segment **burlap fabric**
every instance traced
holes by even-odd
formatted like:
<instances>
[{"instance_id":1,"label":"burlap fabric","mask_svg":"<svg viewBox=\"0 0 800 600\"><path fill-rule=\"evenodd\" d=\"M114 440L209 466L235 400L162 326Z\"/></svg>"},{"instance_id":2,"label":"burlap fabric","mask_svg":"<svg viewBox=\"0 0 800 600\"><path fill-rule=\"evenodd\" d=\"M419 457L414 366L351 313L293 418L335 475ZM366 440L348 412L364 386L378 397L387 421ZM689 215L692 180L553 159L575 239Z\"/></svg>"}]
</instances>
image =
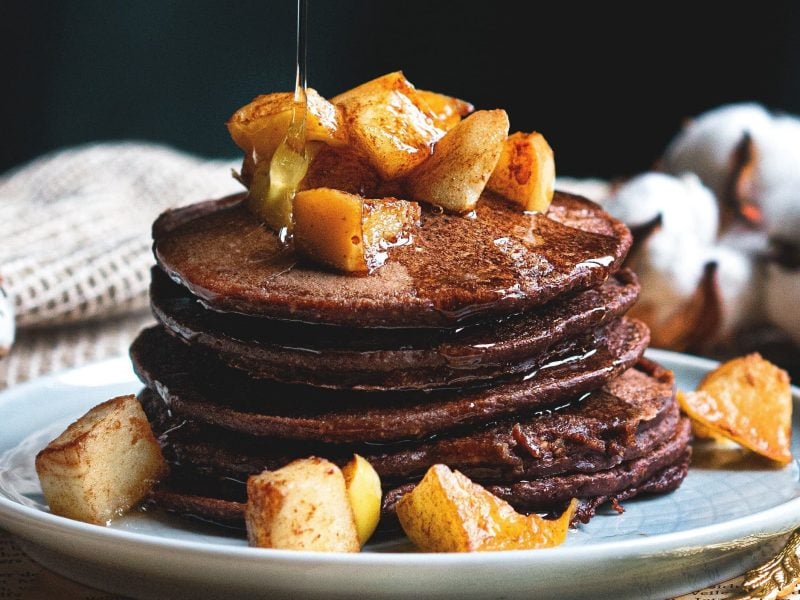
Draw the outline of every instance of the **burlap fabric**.
<instances>
[{"instance_id":1,"label":"burlap fabric","mask_svg":"<svg viewBox=\"0 0 800 600\"><path fill-rule=\"evenodd\" d=\"M167 208L235 192L242 188L229 174L238 164L232 160L201 160L158 145L130 142L98 144L56 152L0 177L0 276L16 311L17 339L11 354L0 363L0 388L49 372L124 353L137 330L147 318L147 289L152 256L150 249L150 227L155 216Z\"/></svg>"}]
</instances>

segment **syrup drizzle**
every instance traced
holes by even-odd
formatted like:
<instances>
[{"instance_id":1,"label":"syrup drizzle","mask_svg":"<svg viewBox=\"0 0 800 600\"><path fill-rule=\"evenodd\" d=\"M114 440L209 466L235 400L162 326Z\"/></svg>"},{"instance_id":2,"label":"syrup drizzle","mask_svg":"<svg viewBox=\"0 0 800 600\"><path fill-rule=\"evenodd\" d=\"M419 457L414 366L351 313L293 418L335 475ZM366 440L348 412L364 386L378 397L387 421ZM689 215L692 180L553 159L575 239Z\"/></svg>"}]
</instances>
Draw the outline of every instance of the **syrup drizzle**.
<instances>
[{"instance_id":1,"label":"syrup drizzle","mask_svg":"<svg viewBox=\"0 0 800 600\"><path fill-rule=\"evenodd\" d=\"M307 0L297 0L297 36L295 82L294 98L291 121L286 136L276 150L271 160L269 170L269 188L267 192L267 204L274 207L279 227L277 227L279 240L284 244L291 242L292 224L292 202L300 182L306 174L309 162L306 150L307 90Z\"/></svg>"}]
</instances>

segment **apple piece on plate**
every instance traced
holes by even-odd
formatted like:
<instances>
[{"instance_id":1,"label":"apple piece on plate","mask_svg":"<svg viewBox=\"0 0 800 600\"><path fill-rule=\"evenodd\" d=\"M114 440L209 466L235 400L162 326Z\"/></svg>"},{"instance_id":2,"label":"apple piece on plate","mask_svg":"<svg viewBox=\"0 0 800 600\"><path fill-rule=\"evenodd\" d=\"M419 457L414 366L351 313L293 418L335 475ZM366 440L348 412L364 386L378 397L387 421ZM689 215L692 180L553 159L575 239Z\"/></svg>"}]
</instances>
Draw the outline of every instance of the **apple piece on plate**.
<instances>
[{"instance_id":1,"label":"apple piece on plate","mask_svg":"<svg viewBox=\"0 0 800 600\"><path fill-rule=\"evenodd\" d=\"M97 524L106 524L141 501L156 482L166 475L167 467L146 416L135 396L129 395L109 400L91 409L36 455L35 465L44 495L52 513L70 518Z\"/></svg>"},{"instance_id":2,"label":"apple piece on plate","mask_svg":"<svg viewBox=\"0 0 800 600\"><path fill-rule=\"evenodd\" d=\"M359 537L342 472L336 465L322 458L311 457L297 460L275 471L266 471L248 478L245 520L250 545L263 548L339 552L358 552L360 548Z\"/></svg>"},{"instance_id":3,"label":"apple piece on plate","mask_svg":"<svg viewBox=\"0 0 800 600\"><path fill-rule=\"evenodd\" d=\"M382 76L334 97L331 101L343 111L344 121L352 142L358 150L367 157L383 178L392 179L408 173L430 156L434 143L444 135L444 131L438 127L428 113L428 106L411 83L398 71Z\"/></svg>"},{"instance_id":4,"label":"apple piece on plate","mask_svg":"<svg viewBox=\"0 0 800 600\"><path fill-rule=\"evenodd\" d=\"M464 213L473 210L499 160L508 131L509 123L507 114L504 110L476 111L459 123L437 142L432 156L418 167L406 180L408 191L414 199L440 206L451 212Z\"/></svg>"},{"instance_id":5,"label":"apple piece on plate","mask_svg":"<svg viewBox=\"0 0 800 600\"><path fill-rule=\"evenodd\" d=\"M451 129L461 121L463 117L467 116L474 111L474 106L468 102L460 99L431 91L421 90L416 91L428 107L428 113L439 128L447 131Z\"/></svg>"},{"instance_id":6,"label":"apple piece on plate","mask_svg":"<svg viewBox=\"0 0 800 600\"><path fill-rule=\"evenodd\" d=\"M226 123L233 141L244 151L245 155L253 155L253 162L269 161L276 149L285 138L291 122L294 103L294 94L290 92L259 95L253 101L236 111ZM305 132L306 140L311 142L315 141L333 145L345 145L347 141L346 133L341 125L341 117L337 108L310 87L307 91L307 116Z\"/></svg>"},{"instance_id":7,"label":"apple piece on plate","mask_svg":"<svg viewBox=\"0 0 800 600\"><path fill-rule=\"evenodd\" d=\"M578 501L573 499L564 513L557 520L547 520L533 514L527 516L516 512L507 502L498 498L457 471L451 471L446 465L433 465L415 489L403 496L397 504L397 515L406 534L421 550L432 552L461 552L543 548L556 546L564 542Z\"/></svg>"},{"instance_id":8,"label":"apple piece on plate","mask_svg":"<svg viewBox=\"0 0 800 600\"><path fill-rule=\"evenodd\" d=\"M543 136L537 132L526 134L518 132L506 138L501 156L487 184L487 188L518 204L526 211L546 212L554 195L555 177L555 164L552 150Z\"/></svg>"},{"instance_id":9,"label":"apple piece on plate","mask_svg":"<svg viewBox=\"0 0 800 600\"><path fill-rule=\"evenodd\" d=\"M682 409L706 431L731 440L757 453L782 464L787 464L792 461L791 445L792 396L789 377L786 372L755 353L729 360L707 374L694 392L682 392L677 396Z\"/></svg>"},{"instance_id":10,"label":"apple piece on plate","mask_svg":"<svg viewBox=\"0 0 800 600\"><path fill-rule=\"evenodd\" d=\"M357 454L341 469L345 480L348 496L353 511L360 542L362 547L372 535L377 527L380 518L382 495L381 483L378 474L369 462Z\"/></svg>"},{"instance_id":11,"label":"apple piece on plate","mask_svg":"<svg viewBox=\"0 0 800 600\"><path fill-rule=\"evenodd\" d=\"M347 272L368 272L382 265L385 260L388 249L408 242L410 231L419 222L420 210L416 203L392 198L374 200L328 188L317 188L298 192L294 200L294 240L296 251L314 261Z\"/></svg>"}]
</instances>

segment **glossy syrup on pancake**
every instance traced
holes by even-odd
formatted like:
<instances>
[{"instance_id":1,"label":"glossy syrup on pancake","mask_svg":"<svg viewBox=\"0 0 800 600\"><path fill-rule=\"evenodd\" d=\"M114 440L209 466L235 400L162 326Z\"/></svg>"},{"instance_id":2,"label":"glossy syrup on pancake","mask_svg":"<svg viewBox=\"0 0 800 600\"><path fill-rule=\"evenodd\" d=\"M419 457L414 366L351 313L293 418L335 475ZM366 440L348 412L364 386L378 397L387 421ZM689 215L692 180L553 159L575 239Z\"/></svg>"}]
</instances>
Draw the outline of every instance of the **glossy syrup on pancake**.
<instances>
[{"instance_id":1,"label":"glossy syrup on pancake","mask_svg":"<svg viewBox=\"0 0 800 600\"><path fill-rule=\"evenodd\" d=\"M630 231L595 204L573 195L558 193L546 214L525 214L491 193L484 193L472 217L457 217L426 208L412 244L395 249L387 265L366 278L324 271L297 258L243 207L240 195L164 213L153 226L154 250L158 265L152 288L152 305L161 327L143 331L130 350L136 372L150 390L143 394L173 473L152 495L159 506L217 521L241 523L246 476L313 453L344 463L355 450L370 459L384 483L383 523L390 521L395 501L435 462L449 463L524 510L557 510L566 498L580 497L579 521L588 519L600 503L676 488L687 473L689 427L675 404L671 375L641 358L650 338L645 325L622 316L639 291L630 273L618 271L631 244Z\"/></svg>"},{"instance_id":2,"label":"glossy syrup on pancake","mask_svg":"<svg viewBox=\"0 0 800 600\"><path fill-rule=\"evenodd\" d=\"M244 433L290 439L342 442L361 441L392 441L423 438L435 433L487 422L503 417L537 410L596 389L635 364L646 348L649 339L647 327L637 321L625 318L609 325L605 336L596 347L580 356L555 357L532 373L481 387L451 390L404 392L366 392L330 390L254 380L179 342L158 328L144 330L130 348L135 371L145 384L158 392L177 414Z\"/></svg>"},{"instance_id":3,"label":"glossy syrup on pancake","mask_svg":"<svg viewBox=\"0 0 800 600\"><path fill-rule=\"evenodd\" d=\"M553 301L533 311L471 326L446 329L409 329L359 328L309 324L210 311L206 309L184 288L172 282L158 268L153 269L151 289L151 308L167 331L191 345L211 350L225 363L247 372L251 377L337 388L368 389L415 389L442 387L500 378L529 370L535 365L537 355L565 339L579 337L623 314L637 300L638 286L632 272L625 270L612 276L604 285Z\"/></svg>"},{"instance_id":4,"label":"glossy syrup on pancake","mask_svg":"<svg viewBox=\"0 0 800 600\"><path fill-rule=\"evenodd\" d=\"M491 425L454 436L438 436L411 446L327 445L305 445L305 449L343 464L354 451L363 452L380 473L387 489L383 509L389 522L395 501L411 487L401 481L421 476L427 464L446 460L520 509L541 511L556 510L564 499L575 496L582 498L578 520L587 521L602 502L623 500L642 493L664 493L678 486L687 473L689 422L678 413L673 394L674 382L672 373L645 359L584 399L522 419ZM140 396L149 416L160 411L162 417L150 416L161 435L166 455L173 464L173 476L153 496L160 506L208 519L236 524L241 520L244 482L250 472L258 472L263 468L278 468L305 450L283 440L257 440L195 424L175 428L162 400L148 389Z\"/></svg>"},{"instance_id":5,"label":"glossy syrup on pancake","mask_svg":"<svg viewBox=\"0 0 800 600\"><path fill-rule=\"evenodd\" d=\"M323 271L302 263L290 264L276 235L266 228L243 206L240 197L167 212L154 223L154 252L161 268L211 309L292 320L360 326L403 327L449 327L465 321L520 312L545 303L562 294L598 286L619 268L632 242L629 230L590 201L568 194L557 192L547 214L524 214L502 199L486 192L479 202L473 219L424 210L413 244L397 248L387 264L367 278Z\"/></svg>"},{"instance_id":6,"label":"glossy syrup on pancake","mask_svg":"<svg viewBox=\"0 0 800 600\"><path fill-rule=\"evenodd\" d=\"M307 0L298 0L297 9L297 32L295 86L291 118L286 135L276 149L269 161L268 184L264 197L251 197L249 208L273 228L282 244L291 244L293 221L293 201L299 185L308 170L309 158L306 149L306 131L308 108L307 83ZM255 169L263 168L259 161L266 163L266 158L254 155ZM251 193L255 186L251 186Z\"/></svg>"},{"instance_id":7,"label":"glossy syrup on pancake","mask_svg":"<svg viewBox=\"0 0 800 600\"><path fill-rule=\"evenodd\" d=\"M679 410L673 396L672 374L644 360L602 388L554 408L452 434L439 434L417 442L389 443L325 443L299 442L254 436L233 432L170 414L164 401L153 391L145 390L140 397L168 460L198 473L241 480L264 469L276 469L310 453L344 465L355 452L367 458L385 482L397 482L420 477L432 464L447 464L472 478L484 481L507 482L571 472L596 472L645 455L672 436L679 417Z\"/></svg>"}]
</instances>

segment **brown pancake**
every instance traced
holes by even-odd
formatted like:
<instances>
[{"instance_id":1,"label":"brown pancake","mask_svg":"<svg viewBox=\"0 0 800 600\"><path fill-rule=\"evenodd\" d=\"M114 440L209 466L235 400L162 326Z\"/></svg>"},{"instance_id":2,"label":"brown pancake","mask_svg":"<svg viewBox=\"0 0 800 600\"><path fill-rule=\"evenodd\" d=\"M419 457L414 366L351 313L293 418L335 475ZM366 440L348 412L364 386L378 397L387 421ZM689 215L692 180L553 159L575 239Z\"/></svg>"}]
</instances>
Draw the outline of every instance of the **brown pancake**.
<instances>
[{"instance_id":1,"label":"brown pancake","mask_svg":"<svg viewBox=\"0 0 800 600\"><path fill-rule=\"evenodd\" d=\"M683 417L674 437L647 456L624 463L614 468L591 475L581 474L560 476L505 486L487 486L491 491L507 501L518 510L544 512L561 510L566 499L577 497L582 501L574 521L588 522L598 506L606 502L616 503L643 493L664 493L676 489L686 476L691 449L688 445L690 430L688 419ZM161 508L182 514L233 526L242 527L245 503L240 499L219 497L216 483L211 490L201 481L191 481L177 477L161 483L151 494L151 502ZM413 483L384 493L382 521L391 521L397 500L413 488Z\"/></svg>"},{"instance_id":2,"label":"brown pancake","mask_svg":"<svg viewBox=\"0 0 800 600\"><path fill-rule=\"evenodd\" d=\"M280 246L276 235L261 224L242 204L243 195L195 205L163 214L153 226L154 252L161 268L213 309L284 319L357 326L410 327L451 326L465 320L523 312L568 292L596 287L618 270L632 242L629 230L594 203L574 195L557 192L547 214L527 214L489 192L482 197L472 218L442 214L425 209L412 244L394 249L386 265L366 278L325 272L300 262Z\"/></svg>"},{"instance_id":3,"label":"brown pancake","mask_svg":"<svg viewBox=\"0 0 800 600\"><path fill-rule=\"evenodd\" d=\"M368 458L382 476L389 480L423 474L431 465L438 463L446 464L479 481L512 481L578 472L590 473L613 467L621 462L644 456L672 436L680 415L674 396L672 373L644 360L637 368L630 369L601 388L559 410L506 422L466 434L438 439L398 451L377 452L373 449Z\"/></svg>"},{"instance_id":4,"label":"brown pancake","mask_svg":"<svg viewBox=\"0 0 800 600\"><path fill-rule=\"evenodd\" d=\"M552 506L561 504L575 497L583 499L599 497L609 497L623 490L640 485L664 469L678 462L688 460L688 445L691 435L691 425L688 417L681 417L672 437L646 455L626 462L607 470L591 473L571 473L535 479L523 480L509 484L490 484L485 487L495 495L505 500L518 509L528 511L546 511ZM384 512L393 512L396 502L415 485L411 483L399 487L384 494L383 500Z\"/></svg>"},{"instance_id":5,"label":"brown pancake","mask_svg":"<svg viewBox=\"0 0 800 600\"><path fill-rule=\"evenodd\" d=\"M588 523L600 506L606 503L610 502L617 512L624 512L619 502L644 494L662 494L674 491L679 487L687 475L692 454L692 446L687 446L682 454L676 462L657 473L652 477L642 483L630 487L622 491L603 496L596 496L581 502L573 520L573 524L579 522Z\"/></svg>"},{"instance_id":6,"label":"brown pancake","mask_svg":"<svg viewBox=\"0 0 800 600\"><path fill-rule=\"evenodd\" d=\"M636 363L650 340L646 326L635 320L624 318L605 326L604 336L595 347L581 355L560 357L524 376L498 382L493 386L429 392L361 392L329 390L252 379L179 342L158 328L144 330L130 348L135 371L147 386L156 390L177 415L251 435L330 442L393 441L424 438L434 434L535 411L598 388Z\"/></svg>"},{"instance_id":7,"label":"brown pancake","mask_svg":"<svg viewBox=\"0 0 800 600\"><path fill-rule=\"evenodd\" d=\"M536 366L537 355L557 343L604 324L626 312L638 297L638 285L631 271L624 270L596 289L587 290L564 299L559 298L536 310L497 321L453 329L374 329L318 325L250 317L207 310L184 288L173 282L155 267L151 287L151 304L154 314L167 331L190 344L209 349L226 364L247 372L251 377L326 387L375 390L388 389L427 389L488 380L529 371Z\"/></svg>"},{"instance_id":8,"label":"brown pancake","mask_svg":"<svg viewBox=\"0 0 800 600\"><path fill-rule=\"evenodd\" d=\"M473 478L485 481L509 481L576 472L595 472L644 455L672 436L678 420L678 406L673 399L673 374L643 359L635 368L630 369L598 390L559 409L450 436L440 436L419 443L383 444L326 444L257 438L186 420L169 414L166 406L157 394L146 388L139 396L169 462L212 477L242 480L265 469L275 470L295 459L310 455L321 456L343 465L356 451L370 462L385 482L405 480L420 476L434 463L447 464Z\"/></svg>"},{"instance_id":9,"label":"brown pancake","mask_svg":"<svg viewBox=\"0 0 800 600\"><path fill-rule=\"evenodd\" d=\"M691 426L688 418L681 417L674 437L649 454L625 463L621 466L602 472L569 474L536 480L522 481L508 485L492 485L487 488L494 494L525 510L536 510L540 507L551 506L554 502L567 501L573 497L586 498L610 496L622 490L636 486L648 480L657 473L679 461L687 461L688 444L691 436Z\"/></svg>"}]
</instances>

